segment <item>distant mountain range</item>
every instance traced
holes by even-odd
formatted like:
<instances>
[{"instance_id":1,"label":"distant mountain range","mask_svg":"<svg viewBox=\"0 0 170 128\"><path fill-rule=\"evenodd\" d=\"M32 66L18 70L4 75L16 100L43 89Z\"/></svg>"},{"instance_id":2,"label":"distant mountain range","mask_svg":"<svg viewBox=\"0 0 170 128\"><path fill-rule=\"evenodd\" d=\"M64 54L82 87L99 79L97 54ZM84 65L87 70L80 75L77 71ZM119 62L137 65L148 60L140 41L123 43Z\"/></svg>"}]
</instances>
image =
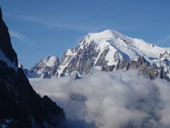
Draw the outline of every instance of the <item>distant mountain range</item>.
<instances>
[{"instance_id":1,"label":"distant mountain range","mask_svg":"<svg viewBox=\"0 0 170 128\"><path fill-rule=\"evenodd\" d=\"M90 33L82 39L77 47L66 50L60 62L57 56L48 56L47 58L43 59L30 69L32 70L25 70L25 72L29 78L32 77L37 77L50 78L54 76L61 77L69 75L74 71L78 72L82 75L86 75L90 73L93 69L104 71L116 71L120 69L127 70L137 68L144 74L153 79L158 77L164 79L170 80L170 48L159 47L154 44L150 44L140 39L134 38L129 37L118 32L111 30L107 30L97 33Z\"/></svg>"}]
</instances>

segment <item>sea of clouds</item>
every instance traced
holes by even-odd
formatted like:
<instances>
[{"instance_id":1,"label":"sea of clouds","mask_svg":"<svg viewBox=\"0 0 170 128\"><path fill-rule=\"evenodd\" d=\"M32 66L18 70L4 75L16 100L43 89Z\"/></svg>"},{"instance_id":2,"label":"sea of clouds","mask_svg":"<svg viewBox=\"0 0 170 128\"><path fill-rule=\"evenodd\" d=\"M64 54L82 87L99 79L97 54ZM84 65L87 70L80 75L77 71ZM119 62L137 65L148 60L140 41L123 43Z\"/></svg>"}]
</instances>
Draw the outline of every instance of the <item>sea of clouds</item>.
<instances>
[{"instance_id":1,"label":"sea of clouds","mask_svg":"<svg viewBox=\"0 0 170 128\"><path fill-rule=\"evenodd\" d=\"M94 71L90 76L86 76L81 79L76 80L72 77L69 76L61 78L43 79L42 78L30 79L30 83L36 91L38 93L42 96L47 95L53 99L56 103L64 109L68 121L68 125L72 125L72 128L170 128L170 82L163 80L158 79L154 80L147 79L145 76L139 75L139 71L135 70L130 71L104 72L98 71Z\"/></svg>"}]
</instances>

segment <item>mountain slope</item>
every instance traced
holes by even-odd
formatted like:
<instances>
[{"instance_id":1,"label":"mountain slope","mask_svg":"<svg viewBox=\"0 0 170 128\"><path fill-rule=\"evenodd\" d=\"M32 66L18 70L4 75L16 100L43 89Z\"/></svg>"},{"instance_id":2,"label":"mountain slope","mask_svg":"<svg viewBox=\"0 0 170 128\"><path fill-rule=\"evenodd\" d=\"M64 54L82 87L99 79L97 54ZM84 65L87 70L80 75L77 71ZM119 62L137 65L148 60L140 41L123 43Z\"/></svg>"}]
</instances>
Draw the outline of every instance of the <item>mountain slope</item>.
<instances>
[{"instance_id":1,"label":"mountain slope","mask_svg":"<svg viewBox=\"0 0 170 128\"><path fill-rule=\"evenodd\" d=\"M39 63L35 64L35 65L31 70L32 74L33 72L37 74L37 76L44 77L44 78L48 78L52 77L57 70L57 69L60 64L60 62L57 56L49 56L46 58L41 60Z\"/></svg>"},{"instance_id":2,"label":"mountain slope","mask_svg":"<svg viewBox=\"0 0 170 128\"><path fill-rule=\"evenodd\" d=\"M160 74L160 70L161 70L165 73L167 77L170 77L170 72L169 74L170 68L170 48L162 48L157 46L153 44L149 44L144 41L143 40L134 38L134 39L124 35L118 32L110 30L105 30L105 31L97 33L90 33L81 40L79 45L75 48L68 49L64 54L61 60L60 65L57 65L57 70L56 68L55 76L59 77L71 74L71 72L76 71L80 72L80 74L85 75L90 73L93 68L95 68L99 70L111 71L115 71L119 69L124 69L128 71L129 67L134 67L132 63L138 63L138 62L142 56L145 61L147 61L147 68L151 68L154 63L158 70L159 68L158 74ZM156 74L157 78L161 76ZM139 65L138 68L140 67Z\"/></svg>"},{"instance_id":3,"label":"mountain slope","mask_svg":"<svg viewBox=\"0 0 170 128\"><path fill-rule=\"evenodd\" d=\"M36 93L32 88L22 69L18 67L17 55L16 54L12 47L8 31L8 29L2 19L2 13L0 8L0 127L17 128L45 128L49 127L58 128L61 121L65 120L65 116L63 110L59 107L46 96L42 98L37 94Z\"/></svg>"}]
</instances>

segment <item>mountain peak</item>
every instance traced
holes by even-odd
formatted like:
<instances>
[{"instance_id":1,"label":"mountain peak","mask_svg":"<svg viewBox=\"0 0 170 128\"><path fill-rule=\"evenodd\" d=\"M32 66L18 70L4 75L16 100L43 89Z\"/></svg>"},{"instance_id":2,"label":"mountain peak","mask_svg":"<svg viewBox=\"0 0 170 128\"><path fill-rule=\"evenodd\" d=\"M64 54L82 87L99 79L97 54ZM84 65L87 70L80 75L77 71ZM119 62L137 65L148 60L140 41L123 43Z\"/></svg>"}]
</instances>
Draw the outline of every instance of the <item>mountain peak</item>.
<instances>
[{"instance_id":1,"label":"mountain peak","mask_svg":"<svg viewBox=\"0 0 170 128\"><path fill-rule=\"evenodd\" d=\"M170 48L162 48L152 44L150 44L142 40L143 39L132 38L113 30L107 30L96 33L90 33L86 36L82 40L77 47L69 49L65 52L59 64L57 63L56 67L50 69L47 63L45 63L42 65L36 66L33 71L37 72L39 74L49 74L43 76L53 76L53 74L60 77L62 76L69 75L74 71L78 71L82 75L90 73L93 68L106 71L115 71L119 69L129 68L127 67L131 64L130 63L136 62L136 64L137 68L140 63L138 63L138 59L140 56L145 58L145 60L147 60L149 64L147 65L153 65L151 64L155 63L160 67L166 65L161 61L165 60L160 60L160 53L164 58L170 55L169 54L168 49ZM169 63L165 64L169 66Z\"/></svg>"},{"instance_id":2,"label":"mountain peak","mask_svg":"<svg viewBox=\"0 0 170 128\"><path fill-rule=\"evenodd\" d=\"M47 66L51 67L55 66L56 61L59 62L59 60L57 56L49 56L42 61L47 64Z\"/></svg>"},{"instance_id":3,"label":"mountain peak","mask_svg":"<svg viewBox=\"0 0 170 128\"><path fill-rule=\"evenodd\" d=\"M31 72L37 73L36 74L35 76L40 76L45 78L49 78L49 77L53 76L56 70L60 64L60 61L57 56L49 56L43 59L39 62L32 68L31 67Z\"/></svg>"},{"instance_id":4,"label":"mountain peak","mask_svg":"<svg viewBox=\"0 0 170 128\"><path fill-rule=\"evenodd\" d=\"M113 30L108 29L101 32L98 32L98 34L105 36L112 36L116 34L117 33L119 33Z\"/></svg>"},{"instance_id":5,"label":"mountain peak","mask_svg":"<svg viewBox=\"0 0 170 128\"><path fill-rule=\"evenodd\" d=\"M106 39L121 38L126 38L128 37L118 32L113 30L108 29L101 32L95 33L90 33L85 37L90 38L96 40Z\"/></svg>"},{"instance_id":6,"label":"mountain peak","mask_svg":"<svg viewBox=\"0 0 170 128\"><path fill-rule=\"evenodd\" d=\"M97 46L98 46L99 49L101 49L112 46L125 46L129 45L130 46L134 44L132 44L133 40L132 42L133 39L118 32L113 30L108 30L110 29L103 31L102 32L94 33L90 33L86 36L85 37L80 43L80 46L87 46L93 43L94 44Z\"/></svg>"},{"instance_id":7,"label":"mountain peak","mask_svg":"<svg viewBox=\"0 0 170 128\"><path fill-rule=\"evenodd\" d=\"M101 32L100 33L106 36L107 35L109 35L115 37L125 37L125 35L121 34L121 33L114 30L106 29L108 30L105 30Z\"/></svg>"}]
</instances>

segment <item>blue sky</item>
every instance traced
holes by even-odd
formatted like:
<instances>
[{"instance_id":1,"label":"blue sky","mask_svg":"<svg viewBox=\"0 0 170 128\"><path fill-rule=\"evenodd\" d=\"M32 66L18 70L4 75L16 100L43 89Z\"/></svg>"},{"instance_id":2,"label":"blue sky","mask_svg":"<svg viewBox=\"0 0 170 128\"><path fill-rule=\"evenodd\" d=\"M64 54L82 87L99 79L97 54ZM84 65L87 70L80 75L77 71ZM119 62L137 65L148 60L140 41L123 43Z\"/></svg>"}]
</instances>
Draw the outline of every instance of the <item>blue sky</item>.
<instances>
[{"instance_id":1,"label":"blue sky","mask_svg":"<svg viewBox=\"0 0 170 128\"><path fill-rule=\"evenodd\" d=\"M0 5L2 9L4 19L10 31L13 46L17 53L18 54L19 62L25 66L23 67L29 68L33 66L36 62L45 57L51 55L57 55L60 59L66 49L76 46L81 39L89 32L98 32L102 31L106 29L111 29L115 30L132 37L140 38L150 43L153 43L165 47L170 47L170 0L0 0Z\"/></svg>"}]
</instances>

